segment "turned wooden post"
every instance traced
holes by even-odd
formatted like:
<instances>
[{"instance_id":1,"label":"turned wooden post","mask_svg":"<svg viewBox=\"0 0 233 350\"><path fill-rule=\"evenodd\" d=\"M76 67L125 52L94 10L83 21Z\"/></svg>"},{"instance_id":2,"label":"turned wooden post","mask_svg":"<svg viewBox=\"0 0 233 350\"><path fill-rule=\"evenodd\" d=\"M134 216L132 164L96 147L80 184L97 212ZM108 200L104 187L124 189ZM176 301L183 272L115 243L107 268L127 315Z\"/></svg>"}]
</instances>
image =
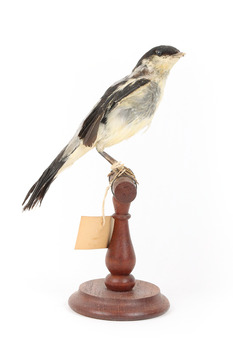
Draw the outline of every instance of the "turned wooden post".
<instances>
[{"instance_id":1,"label":"turned wooden post","mask_svg":"<svg viewBox=\"0 0 233 350\"><path fill-rule=\"evenodd\" d=\"M115 212L113 216L115 220L113 232L111 240L106 256L106 265L110 272L105 279L103 278L88 281L81 284L78 291L72 294L69 299L69 305L77 313L90 317L108 320L140 320L154 317L164 314L169 308L169 302L165 296L160 293L160 289L155 285L144 281L136 280L131 273L135 265L136 259L129 232L128 221L130 215L128 212L131 202L135 199L137 190L135 182L132 178L122 175L112 183L113 201Z\"/></svg>"},{"instance_id":2,"label":"turned wooden post","mask_svg":"<svg viewBox=\"0 0 233 350\"><path fill-rule=\"evenodd\" d=\"M131 215L128 212L131 202L135 199L137 190L136 189L136 185L134 181L128 177L124 176L116 179L112 186L113 198L113 202L115 210L113 217L115 220L113 232L110 244L106 256L106 265L110 273L105 279L105 284L109 290L124 292L123 291L130 291L135 285L135 280L134 276L130 274L134 267L136 262L136 258L130 236L128 221Z\"/></svg>"}]
</instances>

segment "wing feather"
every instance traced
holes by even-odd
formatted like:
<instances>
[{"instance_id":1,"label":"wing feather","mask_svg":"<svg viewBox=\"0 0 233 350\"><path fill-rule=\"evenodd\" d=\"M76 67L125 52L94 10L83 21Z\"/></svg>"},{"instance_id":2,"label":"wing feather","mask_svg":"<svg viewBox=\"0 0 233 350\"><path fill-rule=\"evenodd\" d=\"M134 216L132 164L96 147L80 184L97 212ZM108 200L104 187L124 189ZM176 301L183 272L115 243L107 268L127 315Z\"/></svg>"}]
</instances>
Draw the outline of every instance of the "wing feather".
<instances>
[{"instance_id":1,"label":"wing feather","mask_svg":"<svg viewBox=\"0 0 233 350\"><path fill-rule=\"evenodd\" d=\"M143 79L134 80L126 79L119 82L109 88L102 97L99 102L90 113L84 121L78 136L82 139L85 146L91 147L94 143L96 139L100 123L103 118L116 107L118 103L128 96L130 94L139 88L150 82L150 79L141 78Z\"/></svg>"}]
</instances>

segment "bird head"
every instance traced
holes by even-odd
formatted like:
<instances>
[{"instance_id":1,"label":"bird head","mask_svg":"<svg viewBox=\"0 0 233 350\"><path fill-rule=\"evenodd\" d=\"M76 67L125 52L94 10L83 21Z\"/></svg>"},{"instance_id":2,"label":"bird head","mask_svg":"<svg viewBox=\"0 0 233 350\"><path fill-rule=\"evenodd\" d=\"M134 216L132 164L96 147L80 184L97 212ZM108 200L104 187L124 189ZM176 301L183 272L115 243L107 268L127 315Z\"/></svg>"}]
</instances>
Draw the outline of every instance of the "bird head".
<instances>
[{"instance_id":1,"label":"bird head","mask_svg":"<svg viewBox=\"0 0 233 350\"><path fill-rule=\"evenodd\" d=\"M170 70L179 59L185 55L183 52L181 52L177 49L171 46L168 46L162 45L153 48L143 55L139 61L134 69L134 70L138 68L139 67L147 67L152 74L154 72L163 76L168 74Z\"/></svg>"}]
</instances>

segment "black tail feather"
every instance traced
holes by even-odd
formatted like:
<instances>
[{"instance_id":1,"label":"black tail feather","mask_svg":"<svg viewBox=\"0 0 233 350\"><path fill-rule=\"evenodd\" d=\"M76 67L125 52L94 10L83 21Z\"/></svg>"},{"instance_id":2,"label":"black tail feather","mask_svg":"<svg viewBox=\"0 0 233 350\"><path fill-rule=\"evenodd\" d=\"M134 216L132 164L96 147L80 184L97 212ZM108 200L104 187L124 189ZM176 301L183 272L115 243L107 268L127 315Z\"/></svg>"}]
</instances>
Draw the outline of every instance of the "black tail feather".
<instances>
[{"instance_id":1,"label":"black tail feather","mask_svg":"<svg viewBox=\"0 0 233 350\"><path fill-rule=\"evenodd\" d=\"M66 147L65 147L54 160L51 164L43 173L36 183L31 187L24 200L22 204L23 206L23 210L29 210L34 208L37 204L41 204L42 201L47 191L51 184L54 180L59 170L64 164L68 158L63 156Z\"/></svg>"}]
</instances>

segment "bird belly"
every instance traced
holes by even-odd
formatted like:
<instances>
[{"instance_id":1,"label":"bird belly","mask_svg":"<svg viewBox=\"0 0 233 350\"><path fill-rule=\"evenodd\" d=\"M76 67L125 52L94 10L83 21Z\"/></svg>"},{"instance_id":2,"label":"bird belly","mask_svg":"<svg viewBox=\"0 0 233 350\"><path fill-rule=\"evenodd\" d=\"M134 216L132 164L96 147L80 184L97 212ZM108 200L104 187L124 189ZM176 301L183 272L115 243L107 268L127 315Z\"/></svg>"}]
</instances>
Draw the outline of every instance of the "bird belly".
<instances>
[{"instance_id":1,"label":"bird belly","mask_svg":"<svg viewBox=\"0 0 233 350\"><path fill-rule=\"evenodd\" d=\"M118 143L131 137L137 133L139 131L150 124L151 118L147 118L139 120L138 119L132 120L129 124L127 121L124 117L118 117L109 120L108 127L103 130L102 131L100 127L100 133L99 131L100 137L98 142L97 140L97 144L96 146L98 150L103 150L104 148L112 146Z\"/></svg>"}]
</instances>

